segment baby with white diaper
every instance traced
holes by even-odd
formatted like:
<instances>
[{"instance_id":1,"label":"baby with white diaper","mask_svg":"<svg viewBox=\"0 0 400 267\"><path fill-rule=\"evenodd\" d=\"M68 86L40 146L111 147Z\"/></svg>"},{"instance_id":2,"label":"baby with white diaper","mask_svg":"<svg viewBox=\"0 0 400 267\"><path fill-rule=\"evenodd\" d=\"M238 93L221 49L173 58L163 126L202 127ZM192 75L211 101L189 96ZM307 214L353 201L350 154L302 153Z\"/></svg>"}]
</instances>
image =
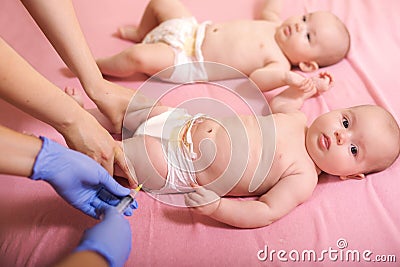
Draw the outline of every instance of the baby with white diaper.
<instances>
[{"instance_id":1,"label":"baby with white diaper","mask_svg":"<svg viewBox=\"0 0 400 267\"><path fill-rule=\"evenodd\" d=\"M296 207L310 198L317 184L319 175L323 172L338 176L341 180L352 179L364 179L368 173L381 171L389 167L398 157L400 150L400 132L398 124L391 114L381 107L373 105L358 106L331 111L320 116L309 126L304 113L299 110L305 100L327 89L314 86L311 90L303 91L293 87L288 87L270 101L272 114L265 116L246 115L218 118L212 118L203 114L188 115L185 110L156 105L143 107L141 99L131 101L124 123L124 151L131 169L135 174L138 183L144 183L145 189L154 194L184 193L186 205L195 211L219 221L239 228L253 228L266 226L284 216ZM319 79L324 79L326 83L318 83L329 87L331 79L325 74ZM235 196L252 197L244 200L236 200Z\"/></svg>"},{"instance_id":2,"label":"baby with white diaper","mask_svg":"<svg viewBox=\"0 0 400 267\"><path fill-rule=\"evenodd\" d=\"M325 11L319 11L291 17L282 22L279 15L282 8L281 0L265 0L264 8L262 12L262 20L238 20L221 23L201 22L200 24L179 0L151 0L147 6L139 25L122 27L119 32L120 37L137 43L112 56L97 59L97 64L103 74L117 77L127 77L135 73L144 73L151 76L169 67L175 66L169 73L164 72L163 80L176 83L182 83L196 81L212 81L235 78L238 73L242 73L250 78L263 92L286 85L300 87L304 81L303 76L296 72L292 71L292 67L297 67L303 72L312 72L319 68L337 63L346 56L350 46L350 37L346 27L333 13ZM203 62L212 62L226 65L237 70L236 72L221 72L205 66Z\"/></svg>"}]
</instances>

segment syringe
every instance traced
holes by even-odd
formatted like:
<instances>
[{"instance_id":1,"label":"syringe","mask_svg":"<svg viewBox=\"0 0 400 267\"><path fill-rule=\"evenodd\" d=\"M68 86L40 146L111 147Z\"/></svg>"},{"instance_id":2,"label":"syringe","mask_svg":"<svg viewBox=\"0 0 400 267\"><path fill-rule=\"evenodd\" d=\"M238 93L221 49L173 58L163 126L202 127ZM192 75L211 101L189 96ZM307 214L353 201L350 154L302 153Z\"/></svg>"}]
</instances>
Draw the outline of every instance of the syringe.
<instances>
[{"instance_id":1,"label":"syringe","mask_svg":"<svg viewBox=\"0 0 400 267\"><path fill-rule=\"evenodd\" d=\"M120 202L116 207L117 211L121 214L125 211L128 206L133 202L135 197L142 187L143 185L144 184L140 184L139 186L132 190L131 191L129 195L123 198L122 199Z\"/></svg>"}]
</instances>

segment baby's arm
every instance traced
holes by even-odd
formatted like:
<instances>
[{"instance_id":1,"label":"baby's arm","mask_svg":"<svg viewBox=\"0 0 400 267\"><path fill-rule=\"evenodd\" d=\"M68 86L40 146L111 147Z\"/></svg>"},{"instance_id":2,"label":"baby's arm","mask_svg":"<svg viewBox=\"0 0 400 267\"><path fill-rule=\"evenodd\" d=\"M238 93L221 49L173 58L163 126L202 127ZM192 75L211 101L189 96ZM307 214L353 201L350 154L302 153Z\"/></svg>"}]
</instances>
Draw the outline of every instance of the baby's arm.
<instances>
[{"instance_id":1,"label":"baby's arm","mask_svg":"<svg viewBox=\"0 0 400 267\"><path fill-rule=\"evenodd\" d=\"M320 74L316 77L305 79L302 86L308 89L304 90L300 90L296 87L290 86L279 94L272 98L269 104L273 113L287 113L299 111L303 104L305 100L314 96L317 94L327 91L333 84L333 78L329 73L325 72Z\"/></svg>"},{"instance_id":2,"label":"baby's arm","mask_svg":"<svg viewBox=\"0 0 400 267\"><path fill-rule=\"evenodd\" d=\"M305 77L295 72L286 69L278 63L271 63L266 66L262 68L256 70L250 74L249 78L259 87L261 91L265 92L287 85L296 87L300 87Z\"/></svg>"},{"instance_id":3,"label":"baby's arm","mask_svg":"<svg viewBox=\"0 0 400 267\"><path fill-rule=\"evenodd\" d=\"M290 70L285 69L281 64L277 63L270 63L262 68L256 70L251 73L249 77L259 88L262 92L266 92L286 85L296 87L300 90L309 90L303 87L304 83L305 77L300 74ZM333 82L332 75L326 72L321 72L318 77L313 78L316 86L322 85L315 79L321 78L323 80L329 76L329 79L327 85L331 86ZM321 91L326 91L328 88L323 89L317 88Z\"/></svg>"},{"instance_id":4,"label":"baby's arm","mask_svg":"<svg viewBox=\"0 0 400 267\"><path fill-rule=\"evenodd\" d=\"M281 179L275 186L257 200L244 201L226 198L220 198L216 201L210 204L194 208L193 209L200 214L207 215L212 218L223 223L241 228L256 228L266 226L279 219L290 212L297 206L307 200L311 195L317 183L317 177L311 179L299 174L297 175L291 175ZM216 196L215 193L202 187L196 187L196 192L187 194L186 199L187 204L194 206L204 203Z\"/></svg>"},{"instance_id":5,"label":"baby's arm","mask_svg":"<svg viewBox=\"0 0 400 267\"><path fill-rule=\"evenodd\" d=\"M280 22L281 20L280 16L282 9L282 0L265 0L263 6L261 13L261 19L262 19L270 21Z\"/></svg>"}]
</instances>

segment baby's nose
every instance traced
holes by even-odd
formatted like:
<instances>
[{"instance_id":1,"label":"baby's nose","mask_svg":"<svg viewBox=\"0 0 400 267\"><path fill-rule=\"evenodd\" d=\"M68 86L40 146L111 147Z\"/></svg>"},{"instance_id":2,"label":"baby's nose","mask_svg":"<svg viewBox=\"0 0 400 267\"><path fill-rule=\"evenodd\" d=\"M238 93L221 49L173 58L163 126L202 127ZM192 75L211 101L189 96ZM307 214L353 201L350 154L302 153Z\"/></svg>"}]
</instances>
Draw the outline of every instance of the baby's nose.
<instances>
[{"instance_id":1,"label":"baby's nose","mask_svg":"<svg viewBox=\"0 0 400 267\"><path fill-rule=\"evenodd\" d=\"M302 23L296 23L295 26L295 28L297 32L301 32L303 30L304 26Z\"/></svg>"},{"instance_id":2,"label":"baby's nose","mask_svg":"<svg viewBox=\"0 0 400 267\"><path fill-rule=\"evenodd\" d=\"M344 130L337 130L337 132L336 130L334 134L336 138L336 140L338 145L342 145L346 142L348 135Z\"/></svg>"}]
</instances>

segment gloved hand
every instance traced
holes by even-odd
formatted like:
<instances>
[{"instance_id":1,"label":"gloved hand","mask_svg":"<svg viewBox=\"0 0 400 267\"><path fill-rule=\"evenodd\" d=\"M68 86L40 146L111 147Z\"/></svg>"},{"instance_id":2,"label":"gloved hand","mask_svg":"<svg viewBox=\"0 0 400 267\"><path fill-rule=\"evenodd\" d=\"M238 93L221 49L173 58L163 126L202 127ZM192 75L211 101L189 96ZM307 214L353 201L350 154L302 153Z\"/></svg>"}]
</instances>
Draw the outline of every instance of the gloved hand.
<instances>
[{"instance_id":1,"label":"gloved hand","mask_svg":"<svg viewBox=\"0 0 400 267\"><path fill-rule=\"evenodd\" d=\"M99 218L100 214L96 214L96 210L103 210L106 206L118 204L121 198L129 194L130 190L117 183L100 164L85 155L62 146L55 142L44 137L40 137L43 142L43 145L36 158L31 178L35 180L43 180L51 184L58 194L74 207L95 218ZM137 203L133 202L129 208L123 213L128 216L132 215L132 209L137 207Z\"/></svg>"},{"instance_id":2,"label":"gloved hand","mask_svg":"<svg viewBox=\"0 0 400 267\"><path fill-rule=\"evenodd\" d=\"M88 250L95 251L103 256L107 260L111 267L122 267L128 258L131 248L132 239L131 235L132 235L129 223L123 216L119 214L115 208L109 206L104 209L104 216L102 221L93 227L85 231L84 235L80 244L76 249L76 251L81 251Z\"/></svg>"}]
</instances>

